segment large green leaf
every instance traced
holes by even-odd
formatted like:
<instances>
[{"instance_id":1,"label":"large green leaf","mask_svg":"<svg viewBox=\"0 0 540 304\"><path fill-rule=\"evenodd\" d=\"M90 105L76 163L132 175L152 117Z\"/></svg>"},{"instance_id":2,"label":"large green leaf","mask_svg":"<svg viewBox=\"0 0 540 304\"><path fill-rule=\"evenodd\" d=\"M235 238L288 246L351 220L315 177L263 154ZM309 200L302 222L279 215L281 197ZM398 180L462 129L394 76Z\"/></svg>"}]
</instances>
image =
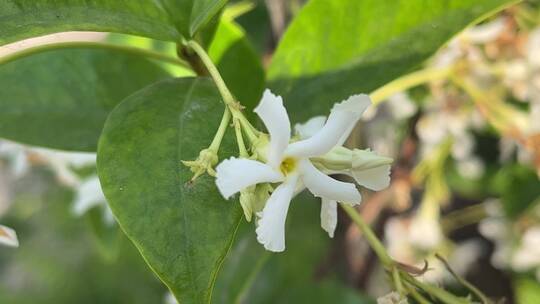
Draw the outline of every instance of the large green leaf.
<instances>
[{"instance_id":1,"label":"large green leaf","mask_svg":"<svg viewBox=\"0 0 540 304\"><path fill-rule=\"evenodd\" d=\"M238 201L226 201L218 194L213 178L205 175L190 184L191 172L179 161L195 159L200 150L208 146L218 125L224 108L219 95L211 80L185 78L160 82L144 89L126 99L109 116L99 143L98 158L98 171L106 197L121 227L135 244L150 266L172 291L182 303L210 303L212 288L222 262L230 247L242 215ZM231 155L232 141L222 144L221 152Z\"/></svg>"},{"instance_id":2,"label":"large green leaf","mask_svg":"<svg viewBox=\"0 0 540 304\"><path fill-rule=\"evenodd\" d=\"M0 136L9 139L29 144L67 150L96 151L97 142L102 128L108 114L119 102L132 93L151 83L168 77L167 73L155 64L143 58L115 51L92 49L64 49L60 50L50 50L0 65Z\"/></svg>"},{"instance_id":3,"label":"large green leaf","mask_svg":"<svg viewBox=\"0 0 540 304\"><path fill-rule=\"evenodd\" d=\"M386 83L416 68L450 38L469 24L509 3L517 2L512 0L446 0L442 1L424 0L391 1L369 0L311 0L303 8L289 27L280 43L269 68L268 78L271 82L271 87L289 103L288 108L303 120L316 113L325 113L332 104L356 93L368 93Z\"/></svg>"},{"instance_id":4,"label":"large green leaf","mask_svg":"<svg viewBox=\"0 0 540 304\"><path fill-rule=\"evenodd\" d=\"M227 0L166 0L144 1L118 0L96 0L92 1L80 0L1 0L0 5L0 45L23 39L57 32L78 30L108 32L119 32L178 42L182 36L186 38L192 37L196 32L218 13Z\"/></svg>"}]
</instances>

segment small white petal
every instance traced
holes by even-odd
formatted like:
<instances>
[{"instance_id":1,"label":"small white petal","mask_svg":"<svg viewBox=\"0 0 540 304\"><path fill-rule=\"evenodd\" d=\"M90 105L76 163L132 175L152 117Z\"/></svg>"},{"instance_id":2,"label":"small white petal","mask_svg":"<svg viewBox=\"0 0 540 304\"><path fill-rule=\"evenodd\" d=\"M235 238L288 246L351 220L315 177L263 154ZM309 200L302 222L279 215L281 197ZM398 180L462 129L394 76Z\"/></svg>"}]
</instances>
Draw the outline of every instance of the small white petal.
<instances>
[{"instance_id":1,"label":"small white petal","mask_svg":"<svg viewBox=\"0 0 540 304\"><path fill-rule=\"evenodd\" d=\"M302 181L312 194L318 197L354 204L358 204L361 200L361 196L354 184L339 181L332 178L323 173L313 166L313 164L308 160L302 160L299 165L300 167L301 177Z\"/></svg>"},{"instance_id":2,"label":"small white petal","mask_svg":"<svg viewBox=\"0 0 540 304\"><path fill-rule=\"evenodd\" d=\"M357 183L368 188L372 190L377 191L381 190L389 186L390 182L390 165L384 165L377 167L368 169L360 170L352 170L352 176Z\"/></svg>"},{"instance_id":3,"label":"small white petal","mask_svg":"<svg viewBox=\"0 0 540 304\"><path fill-rule=\"evenodd\" d=\"M325 125L315 134L310 138L293 143L288 147L285 153L288 155L298 157L310 157L322 155L328 152L334 147L338 145L342 145L352 131L362 114L371 103L368 95L353 95L346 100L335 105L332 110Z\"/></svg>"},{"instance_id":4,"label":"small white petal","mask_svg":"<svg viewBox=\"0 0 540 304\"><path fill-rule=\"evenodd\" d=\"M334 234L337 224L337 202L334 200L330 200L322 198L320 219L321 217L321 227L326 231L327 231L330 237L333 238Z\"/></svg>"},{"instance_id":5,"label":"small white petal","mask_svg":"<svg viewBox=\"0 0 540 304\"><path fill-rule=\"evenodd\" d=\"M281 181L283 178L282 174L266 164L253 160L238 158L232 158L222 161L216 168L216 184L220 192L225 199L227 199L236 193L252 185L267 182L272 183Z\"/></svg>"},{"instance_id":6,"label":"small white petal","mask_svg":"<svg viewBox=\"0 0 540 304\"><path fill-rule=\"evenodd\" d=\"M13 174L15 178L19 178L25 175L30 169L30 163L29 163L27 155L25 151L21 151L15 155L12 167L13 171Z\"/></svg>"},{"instance_id":7,"label":"small white petal","mask_svg":"<svg viewBox=\"0 0 540 304\"><path fill-rule=\"evenodd\" d=\"M436 218L430 218L422 216L417 216L412 219L410 224L409 231L409 242L415 247L422 250L426 250L426 251L435 249L439 245L443 239L443 235L442 233L440 224Z\"/></svg>"},{"instance_id":8,"label":"small white petal","mask_svg":"<svg viewBox=\"0 0 540 304\"><path fill-rule=\"evenodd\" d=\"M268 250L274 252L282 252L285 248L285 226L288 209L295 190L298 179L298 176L294 175L289 175L286 181L275 189L268 200L262 212L259 213L260 217L256 231L258 241Z\"/></svg>"},{"instance_id":9,"label":"small white petal","mask_svg":"<svg viewBox=\"0 0 540 304\"><path fill-rule=\"evenodd\" d=\"M12 229L8 227L1 225L0 226L0 245L3 245L11 247L18 247L19 245L18 239L15 231Z\"/></svg>"},{"instance_id":10,"label":"small white petal","mask_svg":"<svg viewBox=\"0 0 540 304\"><path fill-rule=\"evenodd\" d=\"M467 39L474 43L484 44L494 40L501 35L507 26L507 22L504 18L500 17L492 21L479 25L470 28L463 33L463 38Z\"/></svg>"},{"instance_id":11,"label":"small white petal","mask_svg":"<svg viewBox=\"0 0 540 304\"><path fill-rule=\"evenodd\" d=\"M83 181L76 189L76 197L73 206L73 212L79 217L92 208L99 205L106 204L106 200L101 187L99 180L97 176L93 176Z\"/></svg>"},{"instance_id":12,"label":"small white petal","mask_svg":"<svg viewBox=\"0 0 540 304\"><path fill-rule=\"evenodd\" d=\"M261 119L265 125L270 135L270 144L267 157L269 165L276 168L280 165L283 154L289 142L291 133L290 121L281 97L273 94L267 89L264 93L261 101L254 111Z\"/></svg>"},{"instance_id":13,"label":"small white petal","mask_svg":"<svg viewBox=\"0 0 540 304\"><path fill-rule=\"evenodd\" d=\"M306 139L311 137L315 134L321 129L322 129L326 121L326 117L324 116L317 116L310 119L306 122L302 124L296 124L295 126L295 130L298 135L299 135L301 139Z\"/></svg>"}]
</instances>

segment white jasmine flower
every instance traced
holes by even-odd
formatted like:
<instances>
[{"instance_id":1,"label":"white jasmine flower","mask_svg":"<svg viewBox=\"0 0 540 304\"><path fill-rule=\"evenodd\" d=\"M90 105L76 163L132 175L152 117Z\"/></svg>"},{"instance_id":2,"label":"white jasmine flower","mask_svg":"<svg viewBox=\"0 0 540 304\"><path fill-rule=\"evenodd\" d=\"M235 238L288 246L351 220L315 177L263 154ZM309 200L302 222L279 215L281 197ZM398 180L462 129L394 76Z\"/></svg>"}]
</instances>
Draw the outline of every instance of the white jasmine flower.
<instances>
[{"instance_id":1,"label":"white jasmine flower","mask_svg":"<svg viewBox=\"0 0 540 304\"><path fill-rule=\"evenodd\" d=\"M19 245L18 239L15 231L12 229L8 227L1 225L0 226L0 245L3 245L11 247L18 247Z\"/></svg>"},{"instance_id":2,"label":"white jasmine flower","mask_svg":"<svg viewBox=\"0 0 540 304\"><path fill-rule=\"evenodd\" d=\"M473 267L474 269L475 264L483 254L485 252L485 248L482 243L480 239L471 239L462 242L456 245L449 257L448 262L450 266L457 274L461 276L465 276Z\"/></svg>"},{"instance_id":3,"label":"white jasmine flower","mask_svg":"<svg viewBox=\"0 0 540 304\"><path fill-rule=\"evenodd\" d=\"M29 150L30 155L34 155L45 162L54 172L58 180L65 185L73 187L78 185L80 181L78 175L73 169L79 169L88 166L95 165L96 161L96 153L73 152L69 152L43 148L32 147Z\"/></svg>"},{"instance_id":4,"label":"white jasmine flower","mask_svg":"<svg viewBox=\"0 0 540 304\"><path fill-rule=\"evenodd\" d=\"M409 97L407 93L402 92L398 92L388 98L386 105L388 108L392 116L396 119L407 119L413 116L417 112L418 108L414 101Z\"/></svg>"},{"instance_id":5,"label":"white jasmine flower","mask_svg":"<svg viewBox=\"0 0 540 304\"><path fill-rule=\"evenodd\" d=\"M69 152L38 147L28 146L8 141L0 141L0 156L6 157L11 165L11 169L15 178L19 178L26 174L31 169L31 162L28 160L31 158L38 162L42 162L51 168L60 182L68 186L76 186L80 180L73 169L79 169L91 165L95 165L96 161L96 153L74 152Z\"/></svg>"},{"instance_id":6,"label":"white jasmine flower","mask_svg":"<svg viewBox=\"0 0 540 304\"><path fill-rule=\"evenodd\" d=\"M328 176L314 165L310 158L321 157L343 144L364 111L370 104L369 96L365 95L354 95L334 106L326 122L322 125L323 119L319 118L297 129L313 136L291 143L291 124L281 98L266 90L260 103L255 110L265 125L270 135L270 141L259 156L264 162L249 159L231 158L223 161L216 168L216 183L219 190L226 199L250 186L261 183L280 183L271 194L259 216L258 226L256 230L258 240L267 250L278 252L285 250L285 222L290 202L294 195L305 187L313 194L324 199L324 207L330 218L324 223L328 226L333 225L331 218L334 214L330 209L336 206L333 202L341 202L355 205L361 201L361 196L354 184L338 181ZM352 165L353 155L349 154L348 164Z\"/></svg>"},{"instance_id":7,"label":"white jasmine flower","mask_svg":"<svg viewBox=\"0 0 540 304\"><path fill-rule=\"evenodd\" d=\"M438 246L443 240L443 236L439 222L437 217L429 217L420 215L414 217L410 223L409 232L409 242L415 247L419 249L428 251L432 250Z\"/></svg>"},{"instance_id":8,"label":"white jasmine flower","mask_svg":"<svg viewBox=\"0 0 540 304\"><path fill-rule=\"evenodd\" d=\"M409 303L406 297L404 297L397 292L393 291L388 294L381 297L377 298L377 304L407 304Z\"/></svg>"},{"instance_id":9,"label":"white jasmine flower","mask_svg":"<svg viewBox=\"0 0 540 304\"><path fill-rule=\"evenodd\" d=\"M524 234L519 247L515 251L512 258L511 263L512 268L517 271L526 271L540 267L540 225L536 225L526 230Z\"/></svg>"},{"instance_id":10,"label":"white jasmine flower","mask_svg":"<svg viewBox=\"0 0 540 304\"><path fill-rule=\"evenodd\" d=\"M8 163L8 167L15 178L19 178L23 176L29 169L30 165L29 164L24 146L5 140L0 140L0 157L5 158Z\"/></svg>"},{"instance_id":11,"label":"white jasmine flower","mask_svg":"<svg viewBox=\"0 0 540 304\"><path fill-rule=\"evenodd\" d=\"M457 169L460 175L472 179L478 179L484 174L485 170L485 166L481 159L477 157L469 157L464 159L457 162Z\"/></svg>"},{"instance_id":12,"label":"white jasmine flower","mask_svg":"<svg viewBox=\"0 0 540 304\"><path fill-rule=\"evenodd\" d=\"M76 216L81 216L89 210L95 207L100 206L104 207L104 219L106 223L110 224L114 223L114 218L112 212L109 207L107 203L99 181L98 177L94 175L82 181L75 189L76 193L75 198L73 205L73 211Z\"/></svg>"}]
</instances>

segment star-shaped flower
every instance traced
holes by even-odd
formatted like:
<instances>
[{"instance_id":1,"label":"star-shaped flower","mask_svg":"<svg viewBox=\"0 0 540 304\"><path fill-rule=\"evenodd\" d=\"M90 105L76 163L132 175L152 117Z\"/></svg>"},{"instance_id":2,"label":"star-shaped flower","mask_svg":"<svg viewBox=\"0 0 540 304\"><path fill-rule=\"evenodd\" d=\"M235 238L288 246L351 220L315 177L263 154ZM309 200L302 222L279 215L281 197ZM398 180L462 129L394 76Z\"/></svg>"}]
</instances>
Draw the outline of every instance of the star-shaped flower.
<instances>
[{"instance_id":1,"label":"star-shaped flower","mask_svg":"<svg viewBox=\"0 0 540 304\"><path fill-rule=\"evenodd\" d=\"M266 90L260 103L255 110L265 125L270 135L270 140L262 152L257 154L260 161L242 158L230 158L219 164L216 169L216 183L219 190L226 199L251 186L263 183L280 183L271 194L259 216L258 226L256 230L258 240L268 250L281 253L285 248L285 222L290 202L295 194L306 188L314 195L323 199L323 210L334 217L334 210L338 202L356 205L361 201L361 195L353 183L341 182L330 177L315 166L316 163L324 164L324 156L343 144L364 111L371 103L368 95L353 95L346 100L335 105L325 123L307 138L291 142L291 125L281 97L273 95L270 91ZM345 161L351 168L353 161L353 153ZM333 173L348 173L339 170ZM319 159L315 163L310 159ZM340 156L341 164L344 158Z\"/></svg>"}]
</instances>

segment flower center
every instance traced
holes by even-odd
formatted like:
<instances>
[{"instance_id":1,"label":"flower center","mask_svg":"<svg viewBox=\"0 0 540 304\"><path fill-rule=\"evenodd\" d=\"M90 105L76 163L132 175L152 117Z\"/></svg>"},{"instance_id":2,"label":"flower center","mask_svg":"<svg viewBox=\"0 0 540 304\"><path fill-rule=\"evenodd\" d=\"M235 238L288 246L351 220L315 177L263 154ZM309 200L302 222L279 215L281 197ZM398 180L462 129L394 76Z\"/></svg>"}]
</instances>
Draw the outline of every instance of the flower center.
<instances>
[{"instance_id":1,"label":"flower center","mask_svg":"<svg viewBox=\"0 0 540 304\"><path fill-rule=\"evenodd\" d=\"M280 165L280 169L283 174L286 175L296 169L297 163L296 159L289 157L287 158L285 158Z\"/></svg>"}]
</instances>

